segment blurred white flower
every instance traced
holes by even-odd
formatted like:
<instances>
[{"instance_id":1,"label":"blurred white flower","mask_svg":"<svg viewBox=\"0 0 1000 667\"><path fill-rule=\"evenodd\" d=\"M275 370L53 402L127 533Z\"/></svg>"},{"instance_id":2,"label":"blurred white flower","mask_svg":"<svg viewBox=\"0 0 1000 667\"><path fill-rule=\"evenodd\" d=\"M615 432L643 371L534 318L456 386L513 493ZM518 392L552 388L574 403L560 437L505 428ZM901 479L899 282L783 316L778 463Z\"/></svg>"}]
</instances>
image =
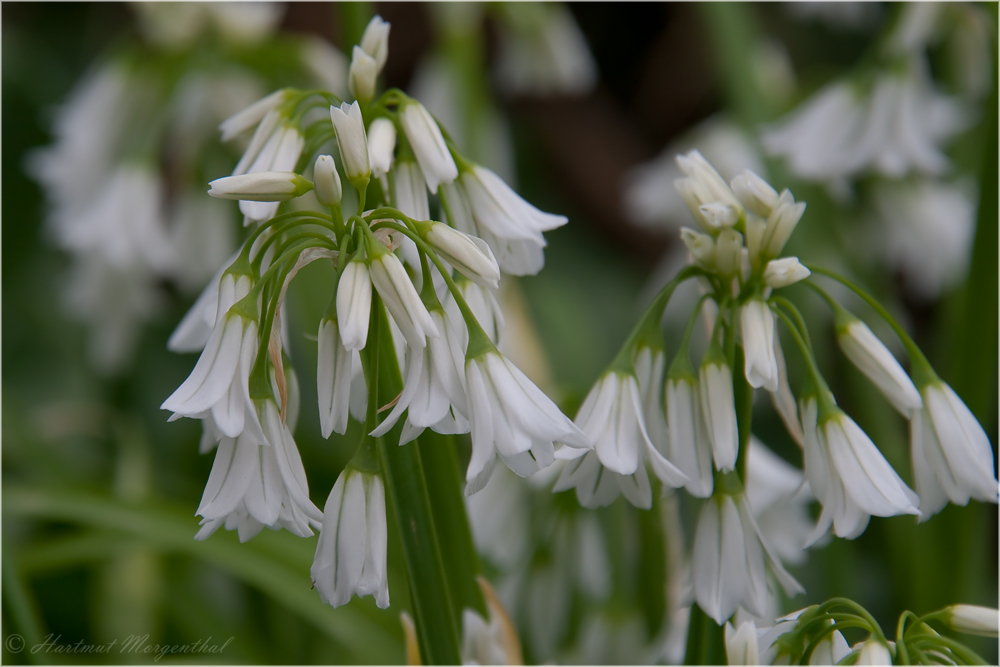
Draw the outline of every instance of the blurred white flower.
<instances>
[{"instance_id":1,"label":"blurred white flower","mask_svg":"<svg viewBox=\"0 0 1000 667\"><path fill-rule=\"evenodd\" d=\"M322 437L329 438L333 431L343 435L346 431L350 405L352 380L361 368L360 353L356 350L348 350L342 343L336 319L322 319L320 323L318 338L317 367L317 390Z\"/></svg>"},{"instance_id":2,"label":"blurred white flower","mask_svg":"<svg viewBox=\"0 0 1000 667\"><path fill-rule=\"evenodd\" d=\"M969 183L952 184L924 179L909 182L891 183L879 182L874 193L875 208L887 229L886 259L903 274L907 291L913 295L927 301L935 300L944 292L958 285L964 278L968 269L974 234L977 199L974 189Z\"/></svg>"},{"instance_id":3,"label":"blurred white flower","mask_svg":"<svg viewBox=\"0 0 1000 667\"><path fill-rule=\"evenodd\" d=\"M936 91L920 59L913 58L904 70L879 72L870 86L862 90L852 82L836 80L764 133L762 143L769 154L785 156L794 173L804 179L832 183L870 170L891 178L898 178L912 171L935 175L945 172L950 164L938 146L968 125L967 115L955 100Z\"/></svg>"},{"instance_id":4,"label":"blurred white flower","mask_svg":"<svg viewBox=\"0 0 1000 667\"><path fill-rule=\"evenodd\" d=\"M497 79L502 89L508 94L537 96L554 95L586 95L597 83L597 68L584 37L568 8L553 4L538 5L504 5L502 16L507 20L501 24L500 39L500 51L497 63Z\"/></svg>"},{"instance_id":5,"label":"blurred white flower","mask_svg":"<svg viewBox=\"0 0 1000 667\"><path fill-rule=\"evenodd\" d=\"M762 535L782 561L800 565L808 555L804 548L813 528L813 524L809 511L809 506L814 497L802 471L789 464L775 454L756 438L752 436L747 454L745 487L747 498Z\"/></svg>"}]
</instances>

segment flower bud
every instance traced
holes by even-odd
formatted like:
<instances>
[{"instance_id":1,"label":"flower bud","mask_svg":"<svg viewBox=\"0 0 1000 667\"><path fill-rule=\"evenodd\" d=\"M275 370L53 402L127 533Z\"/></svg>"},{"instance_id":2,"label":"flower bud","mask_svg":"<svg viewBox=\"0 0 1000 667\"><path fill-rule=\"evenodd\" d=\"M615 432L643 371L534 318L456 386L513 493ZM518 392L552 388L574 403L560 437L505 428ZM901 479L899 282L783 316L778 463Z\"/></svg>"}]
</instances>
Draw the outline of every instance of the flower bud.
<instances>
[{"instance_id":1,"label":"flower bud","mask_svg":"<svg viewBox=\"0 0 1000 667\"><path fill-rule=\"evenodd\" d=\"M802 216L806 207L804 202L796 203L791 193L786 189L782 193L776 206L769 217L764 235L763 252L769 257L778 257Z\"/></svg>"},{"instance_id":2,"label":"flower bud","mask_svg":"<svg viewBox=\"0 0 1000 667\"><path fill-rule=\"evenodd\" d=\"M701 205L699 209L707 223L712 227L716 229L729 228L734 226L738 220L738 212L733 206L717 202Z\"/></svg>"},{"instance_id":3,"label":"flower bud","mask_svg":"<svg viewBox=\"0 0 1000 667\"><path fill-rule=\"evenodd\" d=\"M330 110L332 122L336 131L337 141L346 174L353 186L360 191L366 190L371 174L367 145L367 140L361 112L357 102L349 104L345 102L339 107L331 106Z\"/></svg>"},{"instance_id":4,"label":"flower bud","mask_svg":"<svg viewBox=\"0 0 1000 667\"><path fill-rule=\"evenodd\" d=\"M681 230L681 238L697 262L708 268L714 267L716 254L716 245L715 240L712 236L695 231L689 228L683 227Z\"/></svg>"},{"instance_id":5,"label":"flower bud","mask_svg":"<svg viewBox=\"0 0 1000 667\"><path fill-rule=\"evenodd\" d=\"M779 200L778 193L762 178L747 168L731 182L731 186L736 195L744 206L753 213L764 218L769 217Z\"/></svg>"},{"instance_id":6,"label":"flower bud","mask_svg":"<svg viewBox=\"0 0 1000 667\"><path fill-rule=\"evenodd\" d=\"M352 55L352 60L349 71L349 85L351 93L361 102L367 102L374 97L377 75L376 61L361 48L355 45Z\"/></svg>"},{"instance_id":7,"label":"flower bud","mask_svg":"<svg viewBox=\"0 0 1000 667\"><path fill-rule=\"evenodd\" d=\"M371 20L366 28L361 40L360 48L375 61L376 69L376 74L382 71L388 56L388 39L391 25L383 20L380 16L376 15Z\"/></svg>"},{"instance_id":8,"label":"flower bud","mask_svg":"<svg viewBox=\"0 0 1000 667\"><path fill-rule=\"evenodd\" d=\"M997 637L1000 624L1000 614L997 609L974 605L958 604L946 608L944 622L957 631L965 633Z\"/></svg>"},{"instance_id":9,"label":"flower bud","mask_svg":"<svg viewBox=\"0 0 1000 667\"><path fill-rule=\"evenodd\" d=\"M405 103L399 113L399 119L427 182L428 189L433 193L437 193L439 183L451 183L458 177L458 170L437 123L423 105L412 100Z\"/></svg>"},{"instance_id":10,"label":"flower bud","mask_svg":"<svg viewBox=\"0 0 1000 667\"><path fill-rule=\"evenodd\" d=\"M423 236L427 243L437 251L439 255L461 273L477 284L497 289L500 277L500 270L496 260L488 245L481 239L454 229L443 223L433 221Z\"/></svg>"},{"instance_id":11,"label":"flower bud","mask_svg":"<svg viewBox=\"0 0 1000 667\"><path fill-rule=\"evenodd\" d=\"M392 168L394 151L396 143L396 129L392 121L386 118L378 118L371 123L368 129L368 147L370 166L374 177L379 178L385 174Z\"/></svg>"},{"instance_id":12,"label":"flower bud","mask_svg":"<svg viewBox=\"0 0 1000 667\"><path fill-rule=\"evenodd\" d=\"M300 196L313 189L313 183L302 176L293 172L275 171L265 171L220 178L208 183L212 187L207 193L214 197L235 200L271 202L284 201Z\"/></svg>"},{"instance_id":13,"label":"flower bud","mask_svg":"<svg viewBox=\"0 0 1000 667\"><path fill-rule=\"evenodd\" d=\"M333 158L328 155L320 155L315 162L314 173L314 184L316 197L320 204L327 206L339 205L342 198L342 185Z\"/></svg>"},{"instance_id":14,"label":"flower bud","mask_svg":"<svg viewBox=\"0 0 1000 667\"><path fill-rule=\"evenodd\" d=\"M767 285L773 288L778 288L785 287L807 278L811 273L808 268L801 264L797 257L786 257L768 262L764 272L764 279Z\"/></svg>"},{"instance_id":15,"label":"flower bud","mask_svg":"<svg viewBox=\"0 0 1000 667\"><path fill-rule=\"evenodd\" d=\"M731 228L722 231L719 235L716 244L716 267L723 276L734 276L741 267L743 244L743 235Z\"/></svg>"}]
</instances>

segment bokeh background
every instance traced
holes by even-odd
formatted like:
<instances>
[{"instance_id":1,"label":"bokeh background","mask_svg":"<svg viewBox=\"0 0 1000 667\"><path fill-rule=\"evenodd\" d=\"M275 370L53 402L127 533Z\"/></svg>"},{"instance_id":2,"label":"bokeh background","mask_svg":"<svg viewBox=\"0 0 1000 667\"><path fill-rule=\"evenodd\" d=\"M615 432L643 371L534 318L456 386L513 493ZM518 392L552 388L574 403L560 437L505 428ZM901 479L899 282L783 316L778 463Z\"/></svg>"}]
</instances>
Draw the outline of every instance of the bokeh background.
<instances>
[{"instance_id":1,"label":"bokeh background","mask_svg":"<svg viewBox=\"0 0 1000 667\"><path fill-rule=\"evenodd\" d=\"M398 545L390 541L389 562L393 607L381 612L368 597L336 610L324 606L308 583L315 540L267 531L245 545L224 531L197 543L195 513L212 461L198 453L199 426L189 419L168 424L158 405L187 375L196 357L167 353L166 340L197 294L163 280L160 309L143 327L126 365L113 373L99 371L88 354L87 329L63 307L69 257L53 245L43 192L26 169L29 152L52 141L53 112L96 61L144 41L134 6L115 3L6 3L2 4L2 305L3 637L19 634L30 648L52 633L60 644L97 644L148 633L148 644L222 643L234 637L221 655L167 656L160 663L399 663L405 658L398 614L408 604ZM587 3L567 5L592 54L596 78L585 91L510 91L493 75L505 28L494 5L457 29L440 7L421 3L291 3L282 7L274 45L240 55L261 76L264 93L305 75L280 57L282 45L314 35L348 52L375 11L393 25L385 84L411 90L427 58L472 48L471 79L509 128L509 173L523 196L541 209L568 215L571 223L549 235L545 270L518 281L507 301L530 349L530 372L570 415L612 357L667 271L679 244L675 229L637 221L627 206L634 170L712 119L724 118L754 138L761 125L775 121L823 85L862 63L898 7L874 3L857 15L799 11L786 4ZM809 206L793 242L798 255L850 270L902 318L943 378L957 390L997 442L997 120L995 70L968 128L947 147L955 169L978 186L974 240L958 279L929 298L909 289L907 274L875 254L879 221L863 207L866 182L847 205L819 186L796 180L780 160L764 159L775 188L788 187ZM789 611L839 595L865 604L889 633L905 608L922 614L958 601L997 607L997 507L975 503L948 508L922 525L910 517L874 519L862 537L811 549L804 564L791 568L808 593L784 604ZM663 584L664 563L650 580L626 549L611 558L613 593L599 604L575 592L566 629L552 648L529 639L527 611L512 609L529 661L632 662L638 654L587 645L583 621L594 607L611 619L640 610L645 626L631 643L647 645L670 631L664 591L649 603L642 589ZM328 297L305 270L291 291L292 349L302 388L302 415L295 433L317 503L322 503L351 450L320 438L315 408L315 344L308 340ZM877 441L903 478L911 483L906 425L834 348L829 323L804 291L794 294L805 309L839 401ZM113 651L98 655L16 651L7 642L2 658L5 663L152 663L152 656ZM798 450L766 407L755 421L755 433L792 465L802 465ZM604 527L624 526L624 544L639 514L621 501L595 513ZM948 54L944 47L928 52L933 70L948 81ZM226 174L239 155L216 149L214 177ZM989 662L998 660L995 640L969 640ZM983 10L992 28L989 61L995 65L996 5ZM537 559L545 559L545 535L535 531ZM499 574L485 558L486 575Z\"/></svg>"}]
</instances>

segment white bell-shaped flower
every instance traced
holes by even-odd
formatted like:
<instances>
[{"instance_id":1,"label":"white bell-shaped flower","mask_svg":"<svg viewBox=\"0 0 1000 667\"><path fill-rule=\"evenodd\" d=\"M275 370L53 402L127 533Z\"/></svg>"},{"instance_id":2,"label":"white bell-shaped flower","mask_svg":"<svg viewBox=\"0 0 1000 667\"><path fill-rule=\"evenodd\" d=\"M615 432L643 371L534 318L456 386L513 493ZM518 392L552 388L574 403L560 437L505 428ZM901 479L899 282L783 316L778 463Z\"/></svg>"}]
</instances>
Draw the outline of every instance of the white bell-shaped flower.
<instances>
[{"instance_id":1,"label":"white bell-shaped flower","mask_svg":"<svg viewBox=\"0 0 1000 667\"><path fill-rule=\"evenodd\" d=\"M428 337L436 337L440 334L399 259L393 253L378 245L369 246L369 266L371 281L396 324L401 331L408 345L415 348L424 348Z\"/></svg>"},{"instance_id":2,"label":"white bell-shaped flower","mask_svg":"<svg viewBox=\"0 0 1000 667\"><path fill-rule=\"evenodd\" d=\"M360 191L366 188L371 175L366 133L360 108L357 102L350 104L344 102L340 107L330 106L330 112L331 118L336 134L342 162L348 179L354 187Z\"/></svg>"},{"instance_id":3,"label":"white bell-shaped flower","mask_svg":"<svg viewBox=\"0 0 1000 667\"><path fill-rule=\"evenodd\" d=\"M369 267L362 257L358 256L348 262L338 283L336 298L337 318L341 340L346 350L361 350L366 344L370 319L372 288Z\"/></svg>"},{"instance_id":4,"label":"white bell-shaped flower","mask_svg":"<svg viewBox=\"0 0 1000 667\"><path fill-rule=\"evenodd\" d=\"M174 418L181 416L200 418L210 411L220 431L228 437L236 437L243 433L249 397L248 380L258 347L257 335L258 321L230 311L232 306L249 294L251 287L250 277L226 272L220 282L216 324L192 373L162 404L160 408L174 412Z\"/></svg>"},{"instance_id":5,"label":"white bell-shaped flower","mask_svg":"<svg viewBox=\"0 0 1000 667\"><path fill-rule=\"evenodd\" d=\"M353 596L373 595L379 608L384 609L389 606L386 563L387 529L384 484L378 474L359 471L349 466L339 476L329 496L323 512L323 518L311 575L313 582L323 601L334 607L345 605Z\"/></svg>"},{"instance_id":6,"label":"white bell-shaped flower","mask_svg":"<svg viewBox=\"0 0 1000 667\"><path fill-rule=\"evenodd\" d=\"M778 386L778 370L774 352L774 317L767 303L762 298L752 298L740 308L740 317L745 366L745 376L750 386L756 388L763 387L769 391L776 391Z\"/></svg>"},{"instance_id":7,"label":"white bell-shaped flower","mask_svg":"<svg viewBox=\"0 0 1000 667\"><path fill-rule=\"evenodd\" d=\"M361 364L360 355L357 350L348 350L342 342L336 319L323 319L320 323L318 336L317 369L317 390L321 430L323 438L329 438L333 431L343 435L346 431L350 410L352 382L355 376L360 372Z\"/></svg>"},{"instance_id":8,"label":"white bell-shaped flower","mask_svg":"<svg viewBox=\"0 0 1000 667\"><path fill-rule=\"evenodd\" d=\"M924 406L920 395L910 378L887 347L880 341L865 323L843 311L838 311L837 339L841 348L854 365L872 381L895 408L905 417L909 418Z\"/></svg>"},{"instance_id":9,"label":"white bell-shaped flower","mask_svg":"<svg viewBox=\"0 0 1000 667\"><path fill-rule=\"evenodd\" d=\"M571 447L589 449L593 446L576 425L565 416L547 396L518 369L494 349L466 360L465 373L472 441L472 454L467 473L466 495L470 495L481 489L489 479L497 454L516 473L524 478L551 464L554 459L554 441Z\"/></svg>"},{"instance_id":10,"label":"white bell-shaped flower","mask_svg":"<svg viewBox=\"0 0 1000 667\"><path fill-rule=\"evenodd\" d=\"M911 421L911 441L916 490L920 496L920 509L925 519L938 511L949 501L961 505L967 504L970 498L993 503L998 502L998 489L992 448L985 431L965 404L947 384L937 380L922 387L923 408L915 412Z\"/></svg>"}]
</instances>

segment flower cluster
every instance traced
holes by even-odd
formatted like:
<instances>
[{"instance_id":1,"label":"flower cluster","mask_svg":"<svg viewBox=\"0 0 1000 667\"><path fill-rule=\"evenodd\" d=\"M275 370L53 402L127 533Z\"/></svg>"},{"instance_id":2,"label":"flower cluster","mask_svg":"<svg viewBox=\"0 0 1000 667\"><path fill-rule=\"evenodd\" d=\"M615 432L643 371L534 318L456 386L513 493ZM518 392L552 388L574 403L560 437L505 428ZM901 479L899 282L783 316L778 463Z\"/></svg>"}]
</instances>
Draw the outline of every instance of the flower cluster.
<instances>
[{"instance_id":1,"label":"flower cluster","mask_svg":"<svg viewBox=\"0 0 1000 667\"><path fill-rule=\"evenodd\" d=\"M778 552L759 526L749 499L747 456L753 389L767 390L793 438L803 450L804 476L823 511L810 535L799 535L788 554L813 543L832 530L840 537L854 538L864 531L870 516L918 515L925 518L940 510L948 500L963 505L971 498L997 503L998 493L991 446L984 431L958 396L938 378L918 349L880 305L848 281L818 268L856 291L893 325L909 353L914 380L866 325L811 280L804 282L828 303L835 314L838 343L845 354L910 422L916 493L907 486L860 427L839 408L817 366L801 312L777 291L810 278L813 273L795 257L782 257L783 248L806 210L787 189L780 193L748 169L727 183L697 150L676 157L682 175L674 184L699 226L680 230L691 264L663 289L580 409L575 422L594 444L594 451L562 449L555 457L568 460L553 490L575 489L580 504L590 507L607 505L621 493L637 507L649 508L652 490L645 463L666 487L684 487L692 496L705 499L698 518L693 547L693 589L698 606L720 625L740 607L759 617L767 616L769 597L765 563L788 595L803 590L782 567ZM686 279L697 279L703 295L693 311L673 361L667 367L660 321L675 287ZM807 365L807 380L796 398L789 385L778 325L784 323ZM703 311L709 318L707 348L696 371L690 360L689 344L695 325Z\"/></svg>"},{"instance_id":2,"label":"flower cluster","mask_svg":"<svg viewBox=\"0 0 1000 667\"><path fill-rule=\"evenodd\" d=\"M389 24L375 17L354 49L348 84L356 99L351 104L326 91L279 90L222 122L223 139L253 131L248 147L231 175L211 181L210 196L238 201L250 233L239 255L207 290L174 335L176 346L203 351L191 375L161 406L178 416L203 419L208 447L219 441L215 464L201 507L202 540L223 524L247 540L264 526L283 527L300 536L321 529L312 576L323 600L337 607L356 595L373 595L381 608L389 604L386 574L386 474L376 452L376 438L404 446L427 429L443 434L471 434L472 453L466 476L467 495L486 485L498 456L518 475L528 476L554 462L555 443L587 451L592 442L517 368L497 350L496 292L503 271L514 274L536 273L543 265L544 232L564 224L567 218L537 211L490 171L463 158L436 121L419 102L394 89L376 96L378 77L388 55ZM306 476L290 428L297 412L296 381L284 350L282 304L290 282L302 267L316 260L330 262L336 272L330 304L319 323L317 389L323 435L345 434L350 416L364 423L367 434L335 485L322 513L310 500ZM382 406L377 385L395 372L402 389L395 399ZM438 195L447 223L430 219L429 193ZM288 211L282 203L309 195L317 203Z\"/></svg>"}]
</instances>

